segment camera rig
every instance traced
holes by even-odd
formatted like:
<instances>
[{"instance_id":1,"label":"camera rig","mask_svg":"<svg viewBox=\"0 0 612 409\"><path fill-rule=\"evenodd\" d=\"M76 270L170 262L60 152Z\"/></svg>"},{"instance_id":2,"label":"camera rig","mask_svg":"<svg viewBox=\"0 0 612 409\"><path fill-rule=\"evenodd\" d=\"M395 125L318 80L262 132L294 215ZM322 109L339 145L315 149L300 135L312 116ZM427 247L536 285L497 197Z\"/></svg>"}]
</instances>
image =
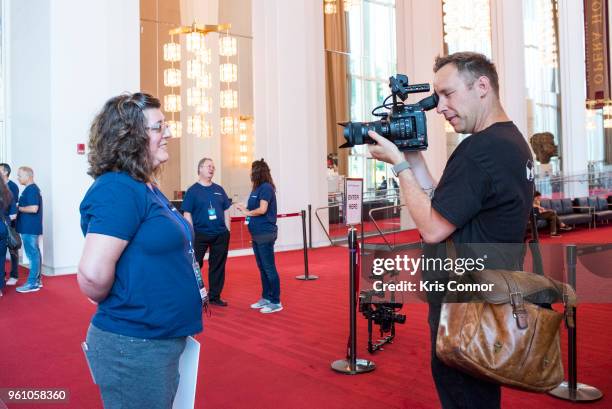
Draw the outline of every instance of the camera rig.
<instances>
[{"instance_id":1,"label":"camera rig","mask_svg":"<svg viewBox=\"0 0 612 409\"><path fill-rule=\"evenodd\" d=\"M374 290L361 290L359 297L359 310L368 321L368 352L373 353L379 350L384 350L383 345L392 343L395 337L395 324L404 324L406 321L406 315L398 313L404 307L402 303L396 302L394 293L391 293L389 302L382 300L385 296L385 292L378 292ZM373 342L373 326L374 324L379 326L380 337L378 342ZM398 275L397 271L386 273L392 277ZM377 298L381 299L380 302L372 299Z\"/></svg>"}]
</instances>

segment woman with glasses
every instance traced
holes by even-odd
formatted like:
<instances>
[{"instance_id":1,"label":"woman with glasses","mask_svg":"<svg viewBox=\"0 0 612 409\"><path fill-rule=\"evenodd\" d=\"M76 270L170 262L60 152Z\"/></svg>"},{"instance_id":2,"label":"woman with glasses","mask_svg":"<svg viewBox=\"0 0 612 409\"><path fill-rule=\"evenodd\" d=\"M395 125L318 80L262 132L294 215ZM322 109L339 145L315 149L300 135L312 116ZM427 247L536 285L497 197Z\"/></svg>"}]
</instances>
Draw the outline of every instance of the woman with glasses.
<instances>
[{"instance_id":1,"label":"woman with glasses","mask_svg":"<svg viewBox=\"0 0 612 409\"><path fill-rule=\"evenodd\" d=\"M191 226L170 203L154 183L161 165L169 159L167 146L170 133L160 109L160 101L147 93L122 94L110 99L92 122L89 139L89 174L95 179L81 203L81 227L86 240L78 269L77 279L82 292L98 305L83 345L95 382L99 386L105 408L171 408L179 383L178 363L188 336L202 331L202 309L206 302L206 294L198 267L193 256L193 232Z\"/></svg>"},{"instance_id":2,"label":"woman with glasses","mask_svg":"<svg viewBox=\"0 0 612 409\"><path fill-rule=\"evenodd\" d=\"M277 238L277 207L274 182L271 176L270 169L265 161L261 159L252 163L251 173L252 191L249 197L247 205L237 203L237 208L247 217L248 227L252 237L252 245L262 281L262 295L260 300L250 306L254 309L260 309L261 313L267 314L281 311L283 307L280 301L280 282L275 263L274 250L274 244Z\"/></svg>"}]
</instances>

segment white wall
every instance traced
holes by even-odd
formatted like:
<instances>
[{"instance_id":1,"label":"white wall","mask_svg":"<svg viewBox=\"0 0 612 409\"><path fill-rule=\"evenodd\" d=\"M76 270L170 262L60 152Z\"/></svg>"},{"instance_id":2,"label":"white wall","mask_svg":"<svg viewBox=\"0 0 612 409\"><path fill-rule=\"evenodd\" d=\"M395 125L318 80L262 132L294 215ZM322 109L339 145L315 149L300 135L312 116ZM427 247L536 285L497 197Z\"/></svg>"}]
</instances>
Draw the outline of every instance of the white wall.
<instances>
[{"instance_id":1,"label":"white wall","mask_svg":"<svg viewBox=\"0 0 612 409\"><path fill-rule=\"evenodd\" d=\"M137 0L37 0L21 1L11 0L10 5L11 30L9 34L11 89L9 99L11 110L11 126L10 131L13 166L28 165L34 168L36 182L42 190L44 204L43 271L47 274L75 273L83 241L79 223L79 204L92 180L86 173L87 166L86 155L76 155L76 143L87 143L88 130L94 116L108 98L125 91L136 92L139 88L139 4Z\"/></svg>"},{"instance_id":2,"label":"white wall","mask_svg":"<svg viewBox=\"0 0 612 409\"><path fill-rule=\"evenodd\" d=\"M310 0L253 0L253 69L256 158L263 158L269 163L277 189L278 209L279 213L298 211L306 208L309 203L315 208L327 205L325 88L322 2ZM279 221L279 248L301 246L301 225L298 218ZM323 243L324 234L313 221L313 243Z\"/></svg>"},{"instance_id":3,"label":"white wall","mask_svg":"<svg viewBox=\"0 0 612 409\"><path fill-rule=\"evenodd\" d=\"M491 7L492 59L496 66L499 78L500 94L500 99L506 112L527 140L531 136L527 134L527 111L526 104L527 92L525 78L525 57L523 27L523 17L522 0L505 1L501 0L491 0Z\"/></svg>"}]
</instances>

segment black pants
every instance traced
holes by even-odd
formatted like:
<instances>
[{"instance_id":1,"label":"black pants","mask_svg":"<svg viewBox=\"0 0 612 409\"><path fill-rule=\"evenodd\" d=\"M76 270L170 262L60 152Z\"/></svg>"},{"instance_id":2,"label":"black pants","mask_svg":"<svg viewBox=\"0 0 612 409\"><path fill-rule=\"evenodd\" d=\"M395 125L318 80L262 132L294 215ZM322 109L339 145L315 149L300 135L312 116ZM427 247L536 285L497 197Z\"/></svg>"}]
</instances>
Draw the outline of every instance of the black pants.
<instances>
[{"instance_id":1,"label":"black pants","mask_svg":"<svg viewBox=\"0 0 612 409\"><path fill-rule=\"evenodd\" d=\"M18 275L19 257L18 250L9 250L11 264L10 277L12 278L19 279ZM11 220L11 227L15 228L16 222L15 220Z\"/></svg>"},{"instance_id":2,"label":"black pants","mask_svg":"<svg viewBox=\"0 0 612 409\"><path fill-rule=\"evenodd\" d=\"M209 285L209 296L211 300L219 299L224 285L225 277L225 268L228 252L230 233L231 232L227 231L218 235L212 236L201 234L196 232L195 237L195 248L194 248L196 260L201 268L203 264L203 259L206 252L210 246L208 279Z\"/></svg>"},{"instance_id":3,"label":"black pants","mask_svg":"<svg viewBox=\"0 0 612 409\"><path fill-rule=\"evenodd\" d=\"M473 377L465 373L446 365L437 358L435 351L438 326L440 318L441 304L437 303L429 303L429 321L431 337L431 348L432 352L431 361L431 370L442 408L447 409L489 409L500 408L501 402L501 388L499 385L487 382Z\"/></svg>"}]
</instances>

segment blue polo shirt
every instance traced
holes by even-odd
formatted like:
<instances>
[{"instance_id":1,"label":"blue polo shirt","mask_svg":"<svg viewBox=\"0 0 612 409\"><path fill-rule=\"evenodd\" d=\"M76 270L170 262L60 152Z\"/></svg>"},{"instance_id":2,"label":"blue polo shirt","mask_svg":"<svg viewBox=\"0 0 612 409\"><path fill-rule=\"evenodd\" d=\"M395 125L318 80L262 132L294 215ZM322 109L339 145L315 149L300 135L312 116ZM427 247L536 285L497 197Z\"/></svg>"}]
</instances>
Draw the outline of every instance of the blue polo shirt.
<instances>
[{"instance_id":1,"label":"blue polo shirt","mask_svg":"<svg viewBox=\"0 0 612 409\"><path fill-rule=\"evenodd\" d=\"M18 212L16 227L17 232L21 234L41 235L43 231L42 219L43 215L43 205L40 190L36 184L31 184L26 186L18 200L19 204L19 207L23 207L37 205L38 209L37 213L28 213Z\"/></svg>"},{"instance_id":2,"label":"blue polo shirt","mask_svg":"<svg viewBox=\"0 0 612 409\"><path fill-rule=\"evenodd\" d=\"M80 206L82 232L102 234L129 241L116 264L114 282L107 297L99 303L97 311L92 320L93 325L103 330L123 335L149 339L163 339L191 335L202 331L202 305L197 283L192 268L192 257L189 251L193 233L189 224L172 206L162 193L156 187L153 191L144 183L136 180L125 173L109 172L98 177L87 192Z\"/></svg>"},{"instance_id":3,"label":"blue polo shirt","mask_svg":"<svg viewBox=\"0 0 612 409\"><path fill-rule=\"evenodd\" d=\"M226 232L227 228L225 222L224 213L231 205L228 197L223 188L219 185L214 183L210 186L205 186L196 182L186 191L182 205L182 210L191 213L195 232L206 235L215 236ZM211 220L209 212L214 212L215 217Z\"/></svg>"},{"instance_id":4,"label":"blue polo shirt","mask_svg":"<svg viewBox=\"0 0 612 409\"><path fill-rule=\"evenodd\" d=\"M263 234L277 233L277 227L276 223L277 217L277 205L275 192L273 186L269 183L265 182L253 191L251 192L247 204L247 210L253 210L259 207L261 199L268 202L268 208L265 214L260 216L252 216L249 220L249 230L252 236L265 235Z\"/></svg>"}]
</instances>

